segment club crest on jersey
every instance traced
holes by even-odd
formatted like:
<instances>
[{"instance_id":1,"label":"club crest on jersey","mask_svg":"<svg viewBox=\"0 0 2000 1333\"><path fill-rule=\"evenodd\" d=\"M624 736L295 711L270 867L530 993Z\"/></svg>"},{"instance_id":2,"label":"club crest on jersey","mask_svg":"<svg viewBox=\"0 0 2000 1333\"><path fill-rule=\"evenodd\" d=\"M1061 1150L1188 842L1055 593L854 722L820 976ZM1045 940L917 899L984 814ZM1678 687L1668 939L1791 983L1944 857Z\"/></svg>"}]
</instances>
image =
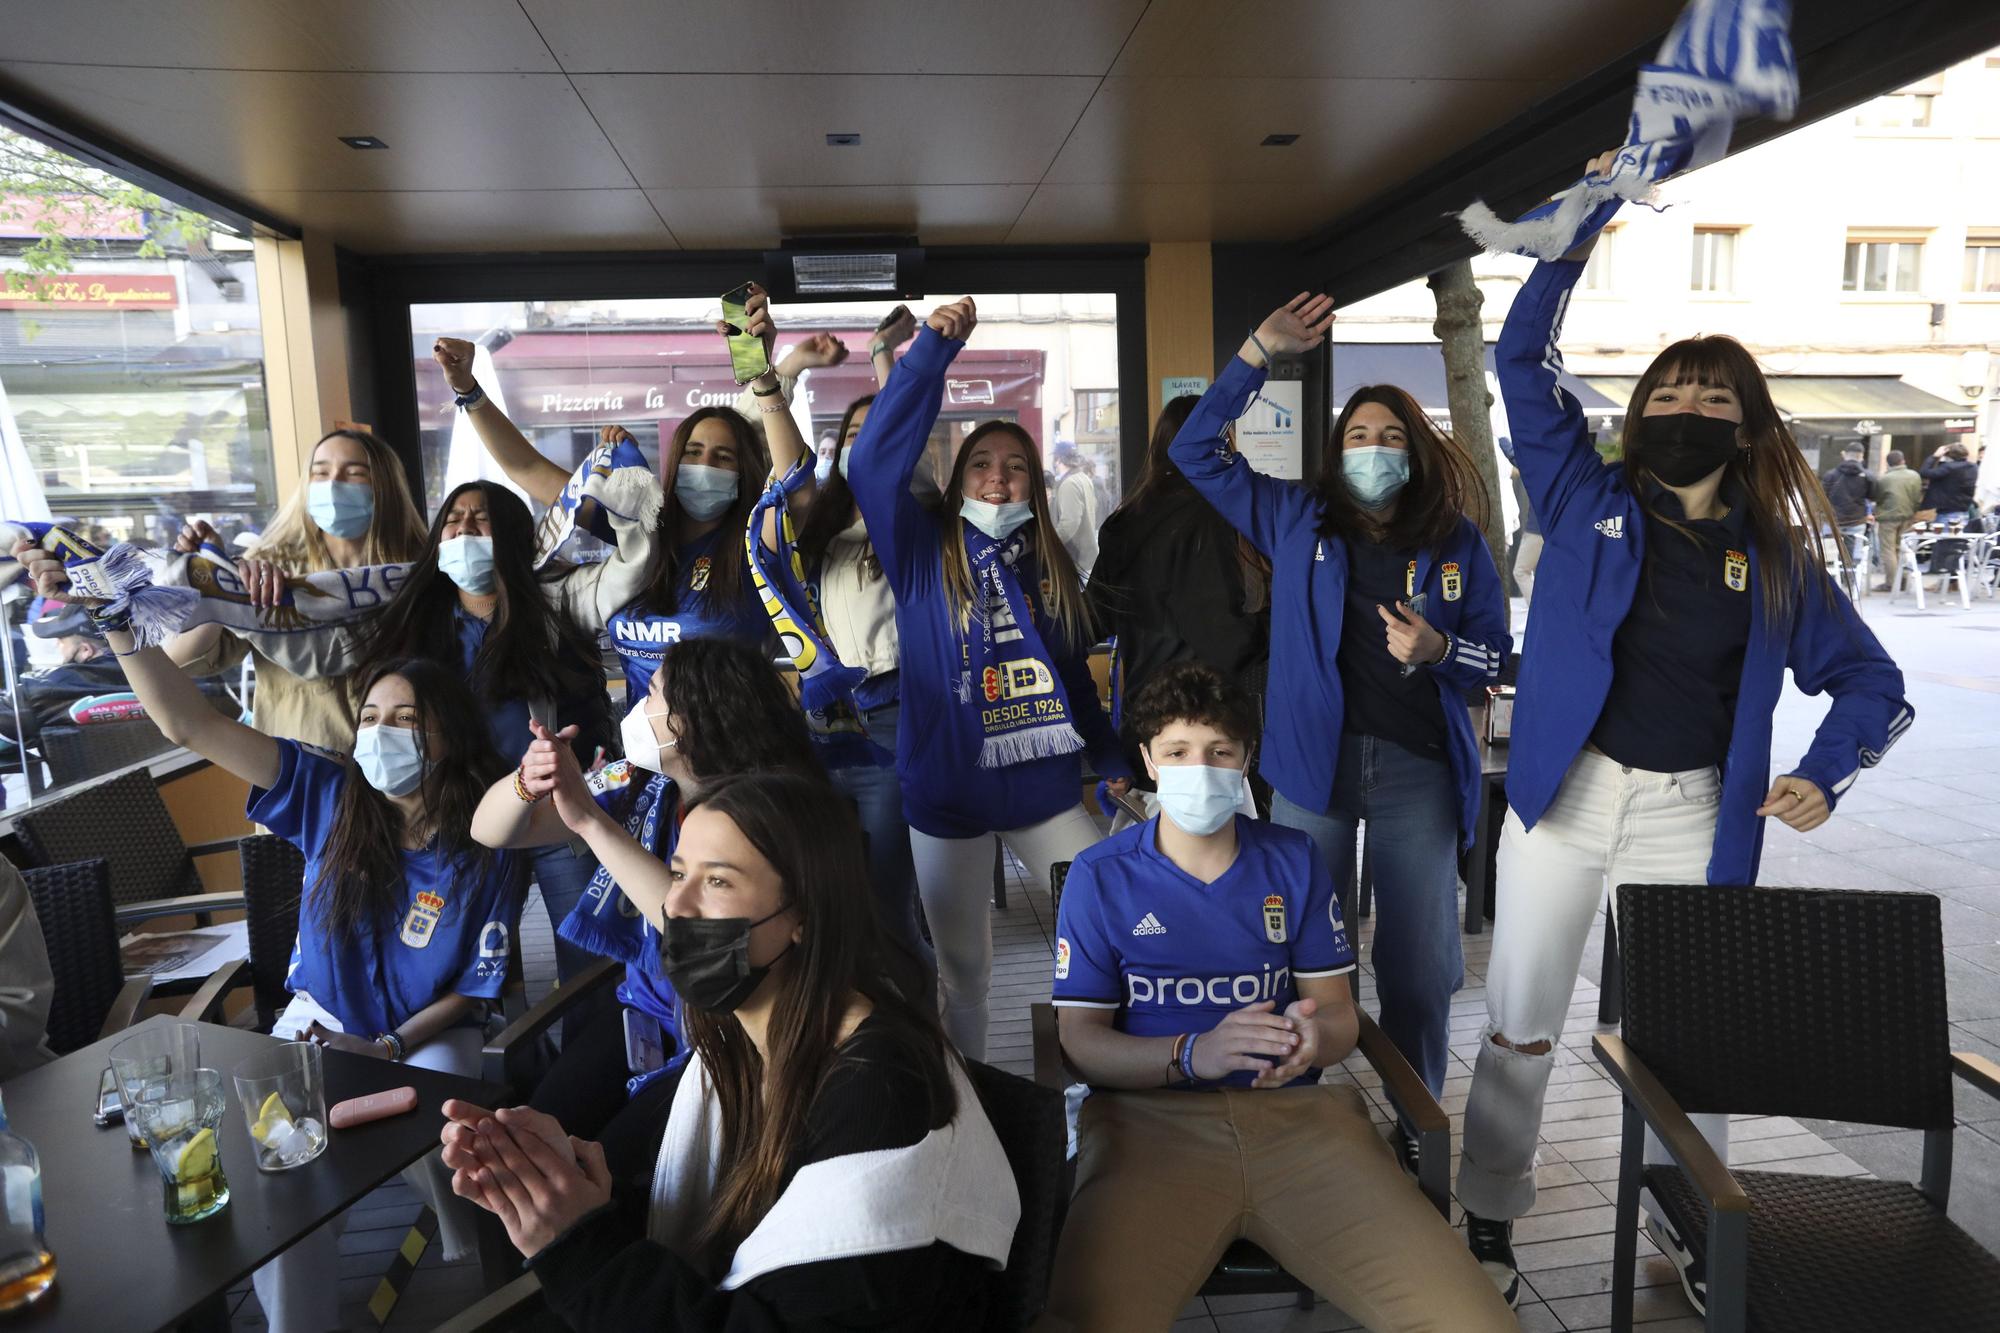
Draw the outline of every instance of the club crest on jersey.
<instances>
[{"instance_id":1,"label":"club crest on jersey","mask_svg":"<svg viewBox=\"0 0 2000 1333\"><path fill-rule=\"evenodd\" d=\"M1417 563L1414 559L1407 564L1405 586L1405 598L1414 596L1416 585Z\"/></svg>"},{"instance_id":2,"label":"club crest on jersey","mask_svg":"<svg viewBox=\"0 0 2000 1333\"><path fill-rule=\"evenodd\" d=\"M1455 562L1444 562L1441 567L1441 577L1443 598L1447 601L1458 601L1462 594L1462 577L1459 564Z\"/></svg>"},{"instance_id":3,"label":"club crest on jersey","mask_svg":"<svg viewBox=\"0 0 2000 1333\"><path fill-rule=\"evenodd\" d=\"M1267 940L1273 943L1285 943L1287 939L1287 925L1284 907L1284 900L1281 895L1274 893L1266 896L1263 902L1263 920Z\"/></svg>"},{"instance_id":4,"label":"club crest on jersey","mask_svg":"<svg viewBox=\"0 0 2000 1333\"><path fill-rule=\"evenodd\" d=\"M410 947L420 949L427 947L431 940L445 904L444 898L428 891L418 891L400 932L400 941Z\"/></svg>"},{"instance_id":5,"label":"club crest on jersey","mask_svg":"<svg viewBox=\"0 0 2000 1333\"><path fill-rule=\"evenodd\" d=\"M1729 589L1741 592L1747 591L1749 564L1746 553L1734 550L1727 550L1725 557L1725 583Z\"/></svg>"},{"instance_id":6,"label":"club crest on jersey","mask_svg":"<svg viewBox=\"0 0 2000 1333\"><path fill-rule=\"evenodd\" d=\"M691 567L689 585L690 591L701 592L707 587L711 570L711 558L705 555L698 558Z\"/></svg>"},{"instance_id":7,"label":"club crest on jersey","mask_svg":"<svg viewBox=\"0 0 2000 1333\"><path fill-rule=\"evenodd\" d=\"M1067 939L1059 937L1057 941L1055 955L1055 980L1067 980L1070 971L1071 947Z\"/></svg>"}]
</instances>

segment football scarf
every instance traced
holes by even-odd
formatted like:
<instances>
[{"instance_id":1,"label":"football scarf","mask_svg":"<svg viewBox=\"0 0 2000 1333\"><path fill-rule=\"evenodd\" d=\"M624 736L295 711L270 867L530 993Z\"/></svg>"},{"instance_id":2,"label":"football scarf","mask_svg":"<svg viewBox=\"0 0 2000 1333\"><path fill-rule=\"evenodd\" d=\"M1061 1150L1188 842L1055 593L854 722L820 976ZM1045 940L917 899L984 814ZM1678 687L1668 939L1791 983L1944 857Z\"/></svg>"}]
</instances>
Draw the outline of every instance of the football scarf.
<instances>
[{"instance_id":1,"label":"football scarf","mask_svg":"<svg viewBox=\"0 0 2000 1333\"><path fill-rule=\"evenodd\" d=\"M1064 686L1043 640L1032 601L1022 588L1019 566L1027 552L1028 534L1022 529L999 541L960 521L977 606L962 639L964 668L954 688L955 706L944 711L945 726L976 740L976 764L986 769L1076 752L1085 746L1075 726ZM959 754L974 748L970 743L960 742Z\"/></svg>"},{"instance_id":2,"label":"football scarf","mask_svg":"<svg viewBox=\"0 0 2000 1333\"><path fill-rule=\"evenodd\" d=\"M1789 121L1797 110L1798 78L1789 36L1790 0L1691 0L1662 45L1655 63L1641 68L1627 139L1605 175L1588 174L1558 198L1509 223L1478 201L1458 215L1464 230L1486 250L1555 260L1601 229L1624 200L1649 202L1658 183L1718 160L1726 153L1736 120L1756 114Z\"/></svg>"},{"instance_id":3,"label":"football scarf","mask_svg":"<svg viewBox=\"0 0 2000 1333\"><path fill-rule=\"evenodd\" d=\"M540 570L560 559L577 564L586 558L579 550L586 536L607 544L616 541L610 522L611 515L628 521L641 515L658 488L639 448L628 439L611 444L598 444L582 461L566 483L555 504L551 505L537 525L535 567Z\"/></svg>"},{"instance_id":4,"label":"football scarf","mask_svg":"<svg viewBox=\"0 0 2000 1333\"><path fill-rule=\"evenodd\" d=\"M826 769L890 763L894 759L868 739L851 691L867 677L862 668L843 665L829 640L796 543L796 529L789 511L789 500L813 474L802 459L783 480L773 477L751 513L745 535L746 555L754 586L788 656L799 674L801 704L815 750ZM767 514L776 518L777 551L768 551L761 539Z\"/></svg>"},{"instance_id":5,"label":"football scarf","mask_svg":"<svg viewBox=\"0 0 2000 1333\"><path fill-rule=\"evenodd\" d=\"M648 926L637 907L619 889L608 868L599 863L582 897L558 927L559 937L599 956L658 972L657 942L648 940ZM619 820L625 832L664 863L670 859L677 834L679 799L677 784L662 774L649 774L626 760L617 760L586 776L586 784L599 805Z\"/></svg>"}]
</instances>

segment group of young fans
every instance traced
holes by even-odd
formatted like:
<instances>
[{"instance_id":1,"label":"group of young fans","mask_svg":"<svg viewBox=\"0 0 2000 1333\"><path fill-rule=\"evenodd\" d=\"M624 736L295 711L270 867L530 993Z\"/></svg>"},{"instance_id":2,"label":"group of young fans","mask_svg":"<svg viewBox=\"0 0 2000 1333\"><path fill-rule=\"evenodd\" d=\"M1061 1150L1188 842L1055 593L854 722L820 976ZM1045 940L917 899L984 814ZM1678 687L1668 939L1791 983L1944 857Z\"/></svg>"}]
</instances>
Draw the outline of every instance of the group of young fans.
<instances>
[{"instance_id":1,"label":"group of young fans","mask_svg":"<svg viewBox=\"0 0 2000 1333\"><path fill-rule=\"evenodd\" d=\"M1504 590L1476 521L1487 499L1468 456L1395 387L1364 388L1340 408L1313 485L1262 477L1228 443L1273 359L1317 348L1334 318L1329 299L1303 295L1268 316L1200 398L1167 405L1141 484L1104 525L1088 590L1056 534L1037 441L1018 424L992 420L963 436L941 487L920 475L950 367L978 320L969 298L877 334L879 394L849 407L822 479L786 405L792 384L846 349L818 334L749 386L745 413L705 407L663 441L656 477L615 426L587 467L612 476L576 514L611 543L607 561L538 561L538 525L511 489L474 482L451 491L425 529L389 450L352 431L319 442L301 492L238 574L256 605L279 604L299 574L402 561L400 590L374 615L247 646L209 630L141 649L126 619L98 611L97 630L166 734L251 783L250 816L300 845L309 861L282 1035L470 1074L531 879L552 917L564 977L595 956L625 964L616 1005L568 1026L558 1064L525 1108L448 1107L441 1149L422 1169L450 1254L467 1252L473 1206L496 1212L558 1313L578 1328L917 1329L980 1325L1021 1210L1011 1170L961 1063L986 1052L993 836L1039 880L1067 861L1052 971L1064 1058L1088 1088L1045 1326L1086 1330L1165 1329L1234 1239L1248 1238L1371 1329L1511 1328L1511 1221L1532 1207L1540 1112L1586 934L1609 881L1754 882L1765 816L1810 830L1911 721L1898 671L1821 568L1816 537L1828 506L1747 352L1726 337L1675 343L1638 381L1618 465L1599 461L1554 346L1582 254L1539 267L1510 312L1497 357L1519 468L1546 541L1519 679L1487 1006L1457 1180L1469 1234L1459 1239L1410 1180L1418 1148L1400 1125L1385 1145L1353 1090L1318 1079L1355 1046L1354 949L1337 905L1362 822L1372 830L1379 1023L1436 1095L1447 1077L1450 999L1464 979L1453 895L1479 807L1480 749L1467 711L1514 654ZM580 484L538 453L474 381L470 345L441 339L436 359L496 463L537 503L560 513ZM260 1271L256 1286L275 1330L336 1326L331 1227ZM179 666L253 648L262 655L256 729L215 713ZM1806 756L1771 779L1771 716L1785 674L1833 703ZM1082 800L1085 772L1159 810L1106 838ZM1122 736L1101 705L1087 657L1102 635L1119 644ZM595 651L601 632L622 656L628 712L612 717ZM25 544L18 553L47 596L66 590L62 563ZM1702 1276L1672 1233L1648 1223L1698 1300ZM773 665L779 622L806 706ZM760 293L747 331L776 334Z\"/></svg>"}]
</instances>

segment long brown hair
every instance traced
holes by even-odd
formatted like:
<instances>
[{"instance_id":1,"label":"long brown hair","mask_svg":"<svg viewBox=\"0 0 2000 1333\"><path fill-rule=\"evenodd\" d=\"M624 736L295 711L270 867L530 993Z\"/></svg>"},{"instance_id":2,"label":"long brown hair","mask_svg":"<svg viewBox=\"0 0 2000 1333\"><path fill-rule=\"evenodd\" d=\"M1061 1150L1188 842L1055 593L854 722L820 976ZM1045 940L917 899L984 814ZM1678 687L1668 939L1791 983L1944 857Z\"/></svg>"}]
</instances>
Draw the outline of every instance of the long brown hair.
<instances>
[{"instance_id":1,"label":"long brown hair","mask_svg":"<svg viewBox=\"0 0 2000 1333\"><path fill-rule=\"evenodd\" d=\"M1645 403L1660 386L1693 383L1727 387L1734 392L1744 415L1739 434L1747 443L1726 466L1723 485L1743 495L1752 541L1758 550L1761 591L1768 625L1775 633L1791 622L1816 571L1820 594L1830 600L1833 586L1823 575L1817 535L1823 530L1839 531L1832 506L1776 408L1760 366L1742 344L1723 334L1678 341L1661 352L1637 380L1623 424L1623 463L1629 488L1647 514L1694 540L1690 530L1659 512L1649 496L1658 480L1644 462Z\"/></svg>"},{"instance_id":2,"label":"long brown hair","mask_svg":"<svg viewBox=\"0 0 2000 1333\"><path fill-rule=\"evenodd\" d=\"M730 407L701 407L682 420L660 453L660 466L665 495L651 553L643 574L644 588L639 601L648 613L665 615L681 609L676 603L681 561L679 549L687 540L682 531L692 522L673 497L678 468L694 430L710 418L724 421L732 432L740 480L735 503L718 519L717 540L711 552L709 576L703 589L694 594L711 606L727 609L735 605L749 578L742 535L772 467L765 441L744 416Z\"/></svg>"},{"instance_id":3,"label":"long brown hair","mask_svg":"<svg viewBox=\"0 0 2000 1333\"><path fill-rule=\"evenodd\" d=\"M1005 434L1019 442L1028 458L1028 497L1035 525L1029 544L1033 565L1041 583L1040 608L1060 630L1072 651L1087 651L1095 641L1094 622L1077 571L1054 528L1039 453L1032 438L1016 423L992 419L975 427L957 451L943 494L938 517L945 536L941 546L945 590L959 633L967 632L974 614L985 614L975 591L961 531L964 474L970 454L989 436ZM1034 577L1027 577L1023 583L1032 603L1036 592Z\"/></svg>"},{"instance_id":4,"label":"long brown hair","mask_svg":"<svg viewBox=\"0 0 2000 1333\"><path fill-rule=\"evenodd\" d=\"M817 571L835 537L853 523L858 509L852 491L837 463L850 446L849 432L856 414L874 402L875 394L865 394L852 401L843 413L836 436L835 466L824 481L817 483L813 500L797 533L795 546L808 571ZM863 556L864 571L870 580L879 579L883 574L870 542Z\"/></svg>"},{"instance_id":5,"label":"long brown hair","mask_svg":"<svg viewBox=\"0 0 2000 1333\"><path fill-rule=\"evenodd\" d=\"M1438 429L1411 395L1395 385L1377 384L1356 389L1338 415L1323 448L1316 491L1321 505L1321 536L1375 537L1398 549L1437 549L1454 535L1463 517L1483 526L1490 502L1473 461L1456 439ZM1397 497L1395 515L1384 529L1354 500L1346 484L1342 460L1344 435L1356 410L1370 402L1384 407L1402 423L1408 443L1409 479Z\"/></svg>"},{"instance_id":6,"label":"long brown hair","mask_svg":"<svg viewBox=\"0 0 2000 1333\"><path fill-rule=\"evenodd\" d=\"M700 1243L731 1248L753 1229L776 1200L787 1169L806 1136L811 1107L831 1071L843 1060L840 1032L852 999L858 994L872 1005L870 1019L904 1047L926 1088L930 1125L949 1120L958 1107L947 1061L953 1057L934 1009L926 1001L916 957L890 945L877 917L859 825L850 803L824 781L789 773L758 773L724 779L690 805L725 815L776 871L801 931L798 943L778 960L765 984L778 987L768 1027L769 1069L734 1014L714 1014L684 1003L682 1022L720 1103L723 1143L715 1194Z\"/></svg>"},{"instance_id":7,"label":"long brown hair","mask_svg":"<svg viewBox=\"0 0 2000 1333\"><path fill-rule=\"evenodd\" d=\"M1140 480L1113 511L1114 515L1130 512L1129 518L1137 516L1147 507L1175 494L1192 493L1192 487L1170 458L1170 447L1201 398L1187 393L1166 402L1154 423ZM1236 534L1235 551L1244 588L1244 612L1253 613L1263 610L1267 603L1271 571L1270 561L1242 534ZM1103 573L1101 567L1093 573L1093 596Z\"/></svg>"},{"instance_id":8,"label":"long brown hair","mask_svg":"<svg viewBox=\"0 0 2000 1333\"><path fill-rule=\"evenodd\" d=\"M485 792L510 766L493 751L484 712L457 671L427 658L393 660L368 674L358 697L363 702L382 679L396 675L410 684L418 718L417 746L427 765L421 788L428 826L414 831L434 837L437 853L452 862L459 881L478 881L493 872L497 854L470 838L472 816ZM385 928L401 905L404 885L403 842L406 831L402 812L367 781L351 763L336 800L332 826L319 852L319 875L306 888L307 900L330 936L349 940L365 927ZM516 857L515 868L524 870L526 862Z\"/></svg>"},{"instance_id":9,"label":"long brown hair","mask_svg":"<svg viewBox=\"0 0 2000 1333\"><path fill-rule=\"evenodd\" d=\"M250 553L291 573L324 572L335 567L322 530L310 514L306 503L314 454L322 444L337 437L360 444L369 459L374 512L363 542L363 565L401 563L416 559L425 541L425 523L411 495L402 463L386 443L368 431L345 428L327 432L307 453L297 489L266 526Z\"/></svg>"}]
</instances>

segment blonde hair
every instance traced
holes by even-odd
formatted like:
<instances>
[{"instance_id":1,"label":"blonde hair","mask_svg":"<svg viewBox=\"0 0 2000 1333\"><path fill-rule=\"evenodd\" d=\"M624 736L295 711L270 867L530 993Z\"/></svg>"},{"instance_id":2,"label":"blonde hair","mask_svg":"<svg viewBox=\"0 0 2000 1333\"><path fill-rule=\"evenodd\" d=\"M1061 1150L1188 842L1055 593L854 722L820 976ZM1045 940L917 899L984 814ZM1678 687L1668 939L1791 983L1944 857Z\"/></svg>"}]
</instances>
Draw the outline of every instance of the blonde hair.
<instances>
[{"instance_id":1,"label":"blonde hair","mask_svg":"<svg viewBox=\"0 0 2000 1333\"><path fill-rule=\"evenodd\" d=\"M427 536L426 525L412 498L402 464L387 444L370 432L340 428L322 436L308 453L297 488L266 527L250 552L291 572L321 572L335 567L322 530L306 508L313 460L320 445L336 437L361 444L370 464L374 506L370 527L362 541L364 566L412 561L420 554Z\"/></svg>"},{"instance_id":2,"label":"blonde hair","mask_svg":"<svg viewBox=\"0 0 2000 1333\"><path fill-rule=\"evenodd\" d=\"M1037 449L1031 437L1016 423L994 420L979 424L960 446L943 493L939 517L946 534L941 546L943 582L959 634L968 633L975 608L983 617L984 609L975 593L969 561L960 532L964 474L971 452L991 435L1008 434L1021 444L1029 461L1028 499L1036 525L1029 544L1042 586L1028 589L1031 605L1038 590L1042 611L1057 624L1072 650L1087 651L1095 642L1094 621L1074 564L1055 531Z\"/></svg>"}]
</instances>

